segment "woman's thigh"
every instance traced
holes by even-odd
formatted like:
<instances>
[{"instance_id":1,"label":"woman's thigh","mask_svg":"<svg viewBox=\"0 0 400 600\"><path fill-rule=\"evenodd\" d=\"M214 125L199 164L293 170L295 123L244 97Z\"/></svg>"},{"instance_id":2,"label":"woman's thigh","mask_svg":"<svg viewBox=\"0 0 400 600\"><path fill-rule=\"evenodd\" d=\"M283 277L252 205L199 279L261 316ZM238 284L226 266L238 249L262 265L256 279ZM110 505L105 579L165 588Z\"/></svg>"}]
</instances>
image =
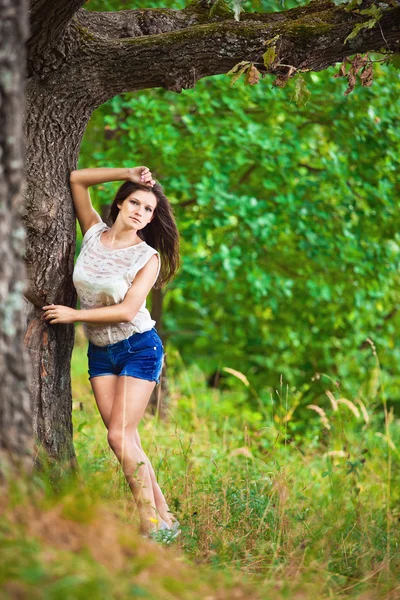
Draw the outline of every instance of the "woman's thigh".
<instances>
[{"instance_id":1,"label":"woman's thigh","mask_svg":"<svg viewBox=\"0 0 400 600\"><path fill-rule=\"evenodd\" d=\"M157 382L126 376L106 375L94 377L90 379L91 384L95 398L100 414L107 429L109 429L111 420L113 428L122 431L124 425L134 433L136 443L141 447L139 435L137 431L137 427L145 411L152 392Z\"/></svg>"},{"instance_id":2,"label":"woman's thigh","mask_svg":"<svg viewBox=\"0 0 400 600\"><path fill-rule=\"evenodd\" d=\"M137 378L130 376L118 376L115 391L114 399L110 416L108 428L112 430L114 434L123 436L128 433L133 435L139 424L144 414L156 382Z\"/></svg>"},{"instance_id":3,"label":"woman's thigh","mask_svg":"<svg viewBox=\"0 0 400 600\"><path fill-rule=\"evenodd\" d=\"M112 408L115 396L118 377L117 375L104 375L104 376L91 377L90 381L97 406L103 421L107 429L108 429Z\"/></svg>"}]
</instances>

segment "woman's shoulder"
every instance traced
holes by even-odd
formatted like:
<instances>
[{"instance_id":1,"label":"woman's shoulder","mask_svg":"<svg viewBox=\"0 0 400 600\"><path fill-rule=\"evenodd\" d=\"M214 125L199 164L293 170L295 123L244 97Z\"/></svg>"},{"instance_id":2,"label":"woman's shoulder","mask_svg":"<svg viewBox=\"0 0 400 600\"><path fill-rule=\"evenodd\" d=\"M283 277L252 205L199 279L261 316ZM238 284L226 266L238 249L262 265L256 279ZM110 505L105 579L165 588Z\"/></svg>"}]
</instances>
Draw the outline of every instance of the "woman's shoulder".
<instances>
[{"instance_id":1,"label":"woman's shoulder","mask_svg":"<svg viewBox=\"0 0 400 600\"><path fill-rule=\"evenodd\" d=\"M97 232L102 231L108 227L106 223L102 221L99 221L89 228L85 233L83 237L82 243L85 243L94 236Z\"/></svg>"},{"instance_id":2,"label":"woman's shoulder","mask_svg":"<svg viewBox=\"0 0 400 600\"><path fill-rule=\"evenodd\" d=\"M136 254L134 262L130 273L132 281L139 270L143 268L150 260L155 254L158 258L158 263L157 274L154 281L153 286L156 282L160 271L161 265L161 257L157 249L148 244L145 241L138 246L139 250Z\"/></svg>"},{"instance_id":3,"label":"woman's shoulder","mask_svg":"<svg viewBox=\"0 0 400 600\"><path fill-rule=\"evenodd\" d=\"M149 254L152 253L157 253L158 255L158 250L157 250L146 242L144 240L143 247Z\"/></svg>"},{"instance_id":4,"label":"woman's shoulder","mask_svg":"<svg viewBox=\"0 0 400 600\"><path fill-rule=\"evenodd\" d=\"M145 241L133 247L134 251L132 253L134 258L133 262L135 270L139 269L147 263L151 259L153 255L157 255L160 261L161 259L158 250L153 247Z\"/></svg>"}]
</instances>

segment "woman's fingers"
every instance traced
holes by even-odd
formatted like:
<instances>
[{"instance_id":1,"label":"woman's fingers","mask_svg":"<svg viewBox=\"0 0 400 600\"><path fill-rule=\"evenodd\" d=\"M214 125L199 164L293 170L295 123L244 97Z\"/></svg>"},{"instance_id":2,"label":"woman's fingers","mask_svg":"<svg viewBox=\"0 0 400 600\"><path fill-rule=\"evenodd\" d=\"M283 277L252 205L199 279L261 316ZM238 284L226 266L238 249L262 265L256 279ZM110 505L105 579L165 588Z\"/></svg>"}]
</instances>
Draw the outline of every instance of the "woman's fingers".
<instances>
[{"instance_id":1,"label":"woman's fingers","mask_svg":"<svg viewBox=\"0 0 400 600\"><path fill-rule=\"evenodd\" d=\"M52 309L55 313L56 305L52 304L53 305L43 306L42 309L46 311L45 312L43 318L45 320L53 319L54 321L56 318L56 316L52 315L50 311L52 311ZM49 322L52 323L52 321Z\"/></svg>"},{"instance_id":2,"label":"woman's fingers","mask_svg":"<svg viewBox=\"0 0 400 600\"><path fill-rule=\"evenodd\" d=\"M141 182L145 184L148 183L152 186L155 184L155 180L152 178L152 174L149 168L145 167L147 168L143 168L141 175Z\"/></svg>"}]
</instances>

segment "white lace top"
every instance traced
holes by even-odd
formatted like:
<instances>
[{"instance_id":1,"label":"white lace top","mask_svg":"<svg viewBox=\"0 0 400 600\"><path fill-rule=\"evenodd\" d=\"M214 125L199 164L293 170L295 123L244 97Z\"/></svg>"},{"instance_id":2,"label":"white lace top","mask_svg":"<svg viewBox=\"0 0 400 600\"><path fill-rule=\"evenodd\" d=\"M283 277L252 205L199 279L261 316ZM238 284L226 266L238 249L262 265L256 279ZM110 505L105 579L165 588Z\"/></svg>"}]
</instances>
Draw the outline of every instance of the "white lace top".
<instances>
[{"instance_id":1,"label":"white lace top","mask_svg":"<svg viewBox=\"0 0 400 600\"><path fill-rule=\"evenodd\" d=\"M133 246L121 249L110 249L104 246L100 240L101 233L109 228L105 222L99 222L88 229L83 238L81 250L76 262L73 273L73 282L80 300L81 309L95 308L117 304L123 300L137 273L147 262L153 254L160 254L156 250L143 241ZM105 324L83 323L84 334L94 345L103 346L115 343L129 337L134 333L139 333L152 329L155 325L146 306L146 299L134 318L131 322ZM161 263L159 255L159 263L156 281L160 270Z\"/></svg>"}]
</instances>

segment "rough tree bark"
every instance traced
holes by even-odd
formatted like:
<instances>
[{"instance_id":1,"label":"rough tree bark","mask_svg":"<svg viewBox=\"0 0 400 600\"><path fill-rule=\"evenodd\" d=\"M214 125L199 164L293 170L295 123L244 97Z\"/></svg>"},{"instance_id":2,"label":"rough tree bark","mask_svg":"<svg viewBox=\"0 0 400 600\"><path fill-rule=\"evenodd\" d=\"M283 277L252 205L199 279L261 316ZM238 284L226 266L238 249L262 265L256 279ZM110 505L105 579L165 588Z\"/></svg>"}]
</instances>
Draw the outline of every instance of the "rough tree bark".
<instances>
[{"instance_id":1,"label":"rough tree bark","mask_svg":"<svg viewBox=\"0 0 400 600\"><path fill-rule=\"evenodd\" d=\"M400 9L396 2L380 3L383 15L375 27L363 30L345 45L345 40L356 24L369 18L328 2L316 0L305 7L272 14L241 14L238 22L226 8L218 8L210 17L210 4L205 0L194 2L182 11L159 9L135 10L99 13L83 10L84 0L31 0L31 36L28 42L27 82L25 127L27 148L27 183L24 218L27 234L26 266L29 281L25 293L26 345L29 350L32 369L31 389L35 434L50 456L74 465L75 457L72 443L70 361L74 339L73 325L49 325L41 320L43 305L53 303L74 306L76 300L72 279L75 238L75 217L69 189L69 172L76 168L80 144L88 121L94 109L117 94L152 87L161 87L178 92L191 87L202 77L225 73L242 60L254 62L261 72L267 73L262 57L268 41L278 35L277 58L268 73L284 75L288 69L318 71L336 63L353 54L373 50L398 51L400 36ZM366 1L359 9L372 3Z\"/></svg>"},{"instance_id":2,"label":"rough tree bark","mask_svg":"<svg viewBox=\"0 0 400 600\"><path fill-rule=\"evenodd\" d=\"M25 271L23 260L25 234L20 218L22 203L21 189L24 173L23 113L24 103L25 73L25 44L28 34L28 8L26 0L0 0L0 38L2 42L0 57L0 247L0 379L2 385L0 404L0 475L3 481L11 470L23 469L29 472L32 464L33 440L27 380L29 365L27 353L23 349L24 326L22 316L22 295L25 284Z\"/></svg>"}]
</instances>

